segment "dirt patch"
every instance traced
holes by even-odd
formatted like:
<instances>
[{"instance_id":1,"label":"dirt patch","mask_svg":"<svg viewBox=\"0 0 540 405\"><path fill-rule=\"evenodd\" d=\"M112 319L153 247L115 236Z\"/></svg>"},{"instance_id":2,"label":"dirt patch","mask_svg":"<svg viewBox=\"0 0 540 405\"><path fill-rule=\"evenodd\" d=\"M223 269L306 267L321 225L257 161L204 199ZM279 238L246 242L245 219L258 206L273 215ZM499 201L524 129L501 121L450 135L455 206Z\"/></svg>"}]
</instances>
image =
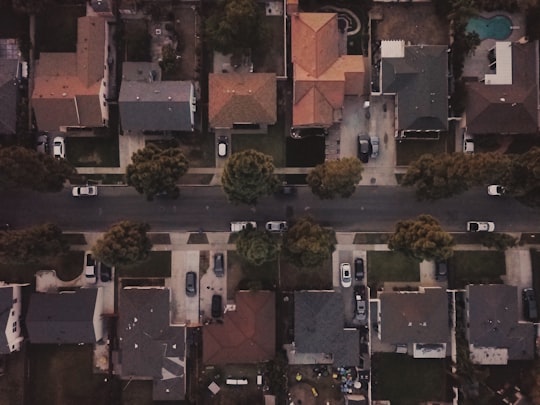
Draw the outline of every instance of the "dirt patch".
<instances>
[{"instance_id":1,"label":"dirt patch","mask_svg":"<svg viewBox=\"0 0 540 405\"><path fill-rule=\"evenodd\" d=\"M327 375L319 375L313 371L313 365L305 366L291 366L288 375L289 392L291 396L291 400L296 404L309 405L319 405L328 404L335 405L344 403L343 396L340 391L340 382L333 378L331 367L328 367L328 371ZM299 382L296 375L302 376Z\"/></svg>"},{"instance_id":2,"label":"dirt patch","mask_svg":"<svg viewBox=\"0 0 540 405\"><path fill-rule=\"evenodd\" d=\"M331 260L327 260L320 266L307 269L298 268L293 265L282 260L280 264L281 289L286 290L321 289L332 289L332 265Z\"/></svg>"}]
</instances>

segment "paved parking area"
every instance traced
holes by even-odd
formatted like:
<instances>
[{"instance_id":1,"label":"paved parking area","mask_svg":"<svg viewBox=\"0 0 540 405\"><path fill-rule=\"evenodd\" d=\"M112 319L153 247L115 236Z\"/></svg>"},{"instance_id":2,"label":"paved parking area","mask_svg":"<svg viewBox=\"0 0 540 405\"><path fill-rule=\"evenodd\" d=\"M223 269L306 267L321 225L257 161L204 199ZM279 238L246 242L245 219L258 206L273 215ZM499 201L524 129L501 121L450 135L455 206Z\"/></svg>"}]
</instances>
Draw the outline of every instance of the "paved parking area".
<instances>
[{"instance_id":1,"label":"paved parking area","mask_svg":"<svg viewBox=\"0 0 540 405\"><path fill-rule=\"evenodd\" d=\"M200 290L200 308L203 321L211 317L211 304L213 295L221 295L224 308L225 308L227 301L227 270L226 266L227 260L227 252L224 250L210 250L210 265L205 274L201 276ZM216 277L213 270L213 259L216 253L224 253L224 263L225 273L223 277Z\"/></svg>"},{"instance_id":2,"label":"paved parking area","mask_svg":"<svg viewBox=\"0 0 540 405\"><path fill-rule=\"evenodd\" d=\"M185 292L185 276L187 272L194 271L197 275L197 280L200 280L199 269L199 259L200 253L198 250L178 251L173 250L171 254L171 279L166 279L165 284L171 291L171 322L174 324L199 324L199 303L200 285L197 294L193 297L188 297Z\"/></svg>"}]
</instances>

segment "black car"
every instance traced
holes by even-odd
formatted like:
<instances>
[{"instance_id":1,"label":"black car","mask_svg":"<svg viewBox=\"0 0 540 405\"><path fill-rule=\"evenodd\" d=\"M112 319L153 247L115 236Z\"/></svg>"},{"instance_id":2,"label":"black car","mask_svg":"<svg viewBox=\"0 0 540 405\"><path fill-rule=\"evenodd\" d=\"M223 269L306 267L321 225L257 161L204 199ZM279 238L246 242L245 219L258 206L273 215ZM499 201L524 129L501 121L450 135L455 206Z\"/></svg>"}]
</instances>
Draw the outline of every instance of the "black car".
<instances>
[{"instance_id":1,"label":"black car","mask_svg":"<svg viewBox=\"0 0 540 405\"><path fill-rule=\"evenodd\" d=\"M109 282L112 278L112 268L105 264L106 263L101 263L100 270L100 278L101 282Z\"/></svg>"},{"instance_id":2,"label":"black car","mask_svg":"<svg viewBox=\"0 0 540 405\"><path fill-rule=\"evenodd\" d=\"M369 161L369 157L371 156L372 152L372 146L370 138L368 135L363 134L358 136L358 157L361 162L366 163Z\"/></svg>"},{"instance_id":3,"label":"black car","mask_svg":"<svg viewBox=\"0 0 540 405\"><path fill-rule=\"evenodd\" d=\"M445 261L437 261L435 264L435 277L437 281L446 281L448 276L448 263Z\"/></svg>"},{"instance_id":4,"label":"black car","mask_svg":"<svg viewBox=\"0 0 540 405\"><path fill-rule=\"evenodd\" d=\"M530 321L538 321L538 310L535 292L533 288L526 288L522 290L523 312L525 318Z\"/></svg>"},{"instance_id":5,"label":"black car","mask_svg":"<svg viewBox=\"0 0 540 405\"><path fill-rule=\"evenodd\" d=\"M221 295L212 295L211 314L213 318L220 318L222 314L222 299Z\"/></svg>"},{"instance_id":6,"label":"black car","mask_svg":"<svg viewBox=\"0 0 540 405\"><path fill-rule=\"evenodd\" d=\"M328 129L323 127L291 127L290 134L291 138L296 139L301 139L309 137L316 136L324 137L328 135Z\"/></svg>"},{"instance_id":7,"label":"black car","mask_svg":"<svg viewBox=\"0 0 540 405\"><path fill-rule=\"evenodd\" d=\"M364 279L364 260L361 258L357 258L354 260L354 264L355 280L359 281Z\"/></svg>"},{"instance_id":8,"label":"black car","mask_svg":"<svg viewBox=\"0 0 540 405\"><path fill-rule=\"evenodd\" d=\"M217 277L223 277L224 275L224 257L223 253L216 253L214 256L214 272Z\"/></svg>"},{"instance_id":9,"label":"black car","mask_svg":"<svg viewBox=\"0 0 540 405\"><path fill-rule=\"evenodd\" d=\"M186 273L186 277L185 286L186 294L187 296L192 297L196 295L197 291L197 286L196 288L197 282L197 278L196 273L191 271Z\"/></svg>"}]
</instances>

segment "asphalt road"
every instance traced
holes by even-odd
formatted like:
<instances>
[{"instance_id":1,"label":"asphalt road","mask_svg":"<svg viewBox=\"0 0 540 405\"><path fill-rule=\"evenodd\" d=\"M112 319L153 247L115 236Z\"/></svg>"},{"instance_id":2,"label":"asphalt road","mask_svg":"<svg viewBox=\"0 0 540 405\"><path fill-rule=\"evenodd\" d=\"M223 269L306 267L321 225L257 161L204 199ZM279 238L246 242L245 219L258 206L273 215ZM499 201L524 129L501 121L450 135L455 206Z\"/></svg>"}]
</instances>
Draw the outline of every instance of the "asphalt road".
<instances>
[{"instance_id":1,"label":"asphalt road","mask_svg":"<svg viewBox=\"0 0 540 405\"><path fill-rule=\"evenodd\" d=\"M359 188L351 198L320 201L307 187L299 187L297 195L292 197L272 196L264 198L255 207L229 204L220 187L182 187L179 200L159 199L149 202L130 187L100 187L98 197L85 199L73 198L69 189L53 194L45 194L23 191L0 192L0 222L9 223L16 228L46 222L56 223L65 231L104 231L114 222L126 219L148 222L154 231L230 231L229 221L237 220L254 220L260 223L271 220L282 220L309 214L323 225L331 226L337 231L393 231L396 221L415 217L425 212L436 217L447 231L465 231L465 223L469 220L488 220L496 222L496 231L507 232L531 232L540 231L540 210L527 207L510 198L489 197L484 189L476 189L454 198L433 202L417 202L412 189L399 187L368 186Z\"/></svg>"}]
</instances>

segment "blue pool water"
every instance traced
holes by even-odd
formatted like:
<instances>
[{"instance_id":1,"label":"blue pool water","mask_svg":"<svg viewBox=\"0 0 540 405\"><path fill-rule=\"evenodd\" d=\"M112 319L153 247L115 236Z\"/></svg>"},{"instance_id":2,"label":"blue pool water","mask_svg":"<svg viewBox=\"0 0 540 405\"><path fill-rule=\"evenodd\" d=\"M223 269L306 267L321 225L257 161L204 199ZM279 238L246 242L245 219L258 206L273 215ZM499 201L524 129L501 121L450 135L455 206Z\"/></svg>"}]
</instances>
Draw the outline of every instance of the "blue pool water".
<instances>
[{"instance_id":1,"label":"blue pool water","mask_svg":"<svg viewBox=\"0 0 540 405\"><path fill-rule=\"evenodd\" d=\"M506 16L502 15L498 15L490 18L486 18L478 16L471 18L468 22L466 29L467 32L476 32L479 36L480 40L491 38L497 40L503 40L509 37L512 32L512 20Z\"/></svg>"}]
</instances>

